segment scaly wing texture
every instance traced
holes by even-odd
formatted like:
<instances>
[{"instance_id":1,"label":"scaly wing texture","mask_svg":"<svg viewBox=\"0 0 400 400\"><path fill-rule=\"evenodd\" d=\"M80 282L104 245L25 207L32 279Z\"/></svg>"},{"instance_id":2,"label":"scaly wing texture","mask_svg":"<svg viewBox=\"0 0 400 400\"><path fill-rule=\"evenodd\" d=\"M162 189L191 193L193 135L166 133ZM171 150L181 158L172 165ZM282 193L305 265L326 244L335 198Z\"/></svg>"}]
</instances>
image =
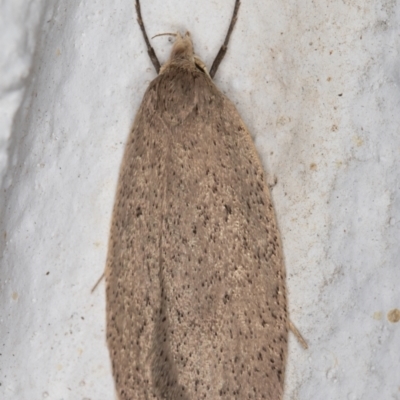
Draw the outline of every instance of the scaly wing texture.
<instances>
[{"instance_id":1,"label":"scaly wing texture","mask_svg":"<svg viewBox=\"0 0 400 400\"><path fill-rule=\"evenodd\" d=\"M268 189L265 183L263 170L250 136L234 106L203 73L195 70L171 68L152 82L145 95L128 142L122 165L113 217L107 264L107 335L118 396L121 400L152 399L282 399L287 347L287 320L285 286L285 273L278 231Z\"/></svg>"}]
</instances>

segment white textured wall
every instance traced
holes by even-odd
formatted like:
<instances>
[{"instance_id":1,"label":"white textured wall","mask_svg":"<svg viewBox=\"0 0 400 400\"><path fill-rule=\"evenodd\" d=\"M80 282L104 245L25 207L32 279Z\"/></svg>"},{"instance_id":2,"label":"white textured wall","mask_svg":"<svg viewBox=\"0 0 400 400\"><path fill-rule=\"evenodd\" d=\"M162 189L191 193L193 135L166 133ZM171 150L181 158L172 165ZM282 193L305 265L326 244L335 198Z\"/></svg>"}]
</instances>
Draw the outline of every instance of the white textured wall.
<instances>
[{"instance_id":1,"label":"white textured wall","mask_svg":"<svg viewBox=\"0 0 400 400\"><path fill-rule=\"evenodd\" d=\"M305 352L291 336L285 400L353 400L400 399L400 322L389 322L387 313L400 307L400 3L393 0L312 1L244 0L229 51L216 77L217 84L234 101L253 134L268 173L278 178L273 194L286 257L291 316L311 346ZM105 339L104 282L93 295L89 291L104 269L111 210L124 143L146 87L155 76L135 19L134 0L97 1L2 0L0 8L0 399L112 400L113 385ZM197 52L209 66L224 37L234 1L143 0L142 11L149 34L191 29ZM164 62L171 46L166 36L152 40L160 59Z\"/></svg>"}]
</instances>

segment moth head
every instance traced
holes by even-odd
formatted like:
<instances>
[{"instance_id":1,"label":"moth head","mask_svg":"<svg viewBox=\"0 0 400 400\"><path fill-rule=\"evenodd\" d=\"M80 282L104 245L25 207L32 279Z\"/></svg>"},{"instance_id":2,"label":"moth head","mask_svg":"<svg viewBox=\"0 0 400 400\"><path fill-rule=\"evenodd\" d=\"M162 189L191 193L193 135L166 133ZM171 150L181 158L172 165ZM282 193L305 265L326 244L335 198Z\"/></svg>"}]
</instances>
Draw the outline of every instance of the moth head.
<instances>
[{"instance_id":1,"label":"moth head","mask_svg":"<svg viewBox=\"0 0 400 400\"><path fill-rule=\"evenodd\" d=\"M189 31L188 33L187 31L183 37L180 33L176 33L176 39L172 49L170 57L170 61L179 60L183 59L194 62L194 58L193 45Z\"/></svg>"},{"instance_id":2,"label":"moth head","mask_svg":"<svg viewBox=\"0 0 400 400\"><path fill-rule=\"evenodd\" d=\"M160 70L160 74L164 72L167 67L172 64L193 64L196 68L200 70L204 73L209 76L207 69L203 61L198 57L194 54L193 45L190 33L188 31L182 36L179 32L175 34L169 33L165 35L171 35L177 37L172 48L170 57L169 61L162 66Z\"/></svg>"}]
</instances>

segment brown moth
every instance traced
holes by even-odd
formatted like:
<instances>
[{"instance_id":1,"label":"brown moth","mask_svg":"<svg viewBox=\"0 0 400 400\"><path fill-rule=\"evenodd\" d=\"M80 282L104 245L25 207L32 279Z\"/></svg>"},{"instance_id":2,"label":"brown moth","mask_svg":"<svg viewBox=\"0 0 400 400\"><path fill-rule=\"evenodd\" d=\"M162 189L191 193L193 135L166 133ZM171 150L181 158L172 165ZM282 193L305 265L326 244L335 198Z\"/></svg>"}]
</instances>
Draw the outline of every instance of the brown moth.
<instances>
[{"instance_id":1,"label":"brown moth","mask_svg":"<svg viewBox=\"0 0 400 400\"><path fill-rule=\"evenodd\" d=\"M212 79L225 52L235 22L240 1L236 0L234 13L227 37L209 75L203 62L194 55L190 34L177 34L170 58L161 68L146 35L140 13L140 3L136 0L137 16L153 62L159 74L150 84L145 93L128 140L122 163L113 214L106 270L107 338L117 393L120 400L165 399L173 400L220 399L281 399L283 395L289 321L287 313L284 264L279 233L269 192L261 163L249 132L232 102L215 86Z\"/></svg>"}]
</instances>

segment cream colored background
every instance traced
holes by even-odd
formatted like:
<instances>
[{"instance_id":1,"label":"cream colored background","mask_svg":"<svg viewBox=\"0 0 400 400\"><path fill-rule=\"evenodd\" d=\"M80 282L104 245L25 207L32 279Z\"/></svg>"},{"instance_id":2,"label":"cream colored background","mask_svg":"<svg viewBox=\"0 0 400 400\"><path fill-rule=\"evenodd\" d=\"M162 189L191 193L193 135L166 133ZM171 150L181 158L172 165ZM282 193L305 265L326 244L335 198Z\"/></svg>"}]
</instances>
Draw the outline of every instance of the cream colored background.
<instances>
[{"instance_id":1,"label":"cream colored background","mask_svg":"<svg viewBox=\"0 0 400 400\"><path fill-rule=\"evenodd\" d=\"M400 3L393 0L304 1L244 0L229 51L214 80L235 103L252 134L269 175L278 179L273 195L286 258L291 317L308 341L310 349L305 352L291 335L285 400L353 400L400 399L400 323L388 322L387 313L400 307L400 56ZM89 291L104 269L111 210L124 143L145 89L155 75L136 21L133 0L98 1L4 0L0 3L0 180L0 399L104 400L113 399L113 385L105 339L104 282L93 295ZM190 29L198 55L210 66L222 42L231 16L233 1L143 0L142 11L149 34ZM166 36L152 40L161 61L165 61L171 46Z\"/></svg>"}]
</instances>

